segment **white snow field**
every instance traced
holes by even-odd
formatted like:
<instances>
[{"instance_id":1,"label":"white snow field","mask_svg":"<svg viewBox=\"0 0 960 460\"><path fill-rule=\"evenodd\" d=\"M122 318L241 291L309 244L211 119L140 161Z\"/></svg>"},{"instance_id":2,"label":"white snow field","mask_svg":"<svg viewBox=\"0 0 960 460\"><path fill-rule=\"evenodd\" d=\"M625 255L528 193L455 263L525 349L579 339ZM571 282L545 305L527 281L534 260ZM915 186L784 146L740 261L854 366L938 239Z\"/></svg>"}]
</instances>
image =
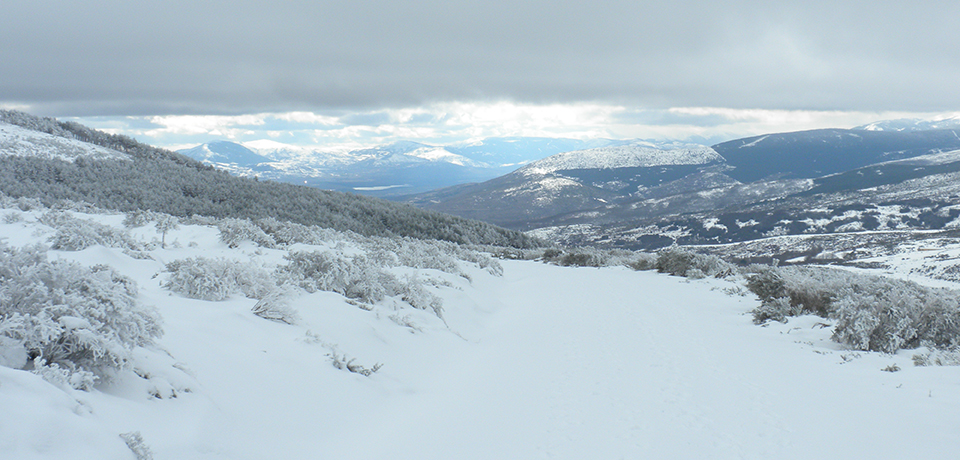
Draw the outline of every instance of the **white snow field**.
<instances>
[{"instance_id":1,"label":"white snow field","mask_svg":"<svg viewBox=\"0 0 960 460\"><path fill-rule=\"evenodd\" d=\"M215 226L183 225L166 236L168 247L143 250L155 259L136 259L119 249L97 245L78 251L48 251L48 258L74 260L86 266L105 263L138 282L140 303L156 306L163 319L164 334L155 347L136 349L130 369L86 392L57 386L30 372L0 366L0 459L575 459L956 459L960 445L960 367L914 367L909 350L893 355L848 351L832 341L821 317L801 317L759 328L748 313L759 302L726 279L693 280L624 268L565 268L529 261L502 261L503 277L461 260L461 269L469 278L431 269L394 267L396 274L415 274L436 281L428 290L443 300L443 319L390 297L368 306L331 292L297 292L289 303L300 317L293 325L263 319L250 312L257 301L237 293L219 302L188 299L163 287L165 263L189 257L224 257L273 269L290 248L265 250L248 241L232 249L220 241ZM36 221L41 213L7 208L0 215L20 214L0 222L0 235L10 247L48 240L54 230ZM367 376L334 367L331 355L335 353L369 369L379 362L383 367ZM138 432L148 451L134 452L119 435ZM121 228L122 215L75 215ZM318 245L341 254L363 252L351 242ZM132 230L133 238L148 242L159 235L149 226ZM882 372L894 364L898 372Z\"/></svg>"}]
</instances>

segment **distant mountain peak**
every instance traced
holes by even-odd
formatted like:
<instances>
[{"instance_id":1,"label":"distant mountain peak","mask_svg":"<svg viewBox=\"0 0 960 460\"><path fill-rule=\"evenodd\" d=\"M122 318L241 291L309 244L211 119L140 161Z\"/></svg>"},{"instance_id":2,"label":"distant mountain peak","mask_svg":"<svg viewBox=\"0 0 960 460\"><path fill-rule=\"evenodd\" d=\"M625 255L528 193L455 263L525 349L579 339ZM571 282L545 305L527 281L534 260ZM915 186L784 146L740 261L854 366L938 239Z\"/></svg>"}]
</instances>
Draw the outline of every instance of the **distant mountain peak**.
<instances>
[{"instance_id":1,"label":"distant mountain peak","mask_svg":"<svg viewBox=\"0 0 960 460\"><path fill-rule=\"evenodd\" d=\"M272 161L267 158L240 144L231 141L221 140L217 140L189 149L180 150L179 153L199 161L215 164L234 164L245 167L251 167Z\"/></svg>"}]
</instances>

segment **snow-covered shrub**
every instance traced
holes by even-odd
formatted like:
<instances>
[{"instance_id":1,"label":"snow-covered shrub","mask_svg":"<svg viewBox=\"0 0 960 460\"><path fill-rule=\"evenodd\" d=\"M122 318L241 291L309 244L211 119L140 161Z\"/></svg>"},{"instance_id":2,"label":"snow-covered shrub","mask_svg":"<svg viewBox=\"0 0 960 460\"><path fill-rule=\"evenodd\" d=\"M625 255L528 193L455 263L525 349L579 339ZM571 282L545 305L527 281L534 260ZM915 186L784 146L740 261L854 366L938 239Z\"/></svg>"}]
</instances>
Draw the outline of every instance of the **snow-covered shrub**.
<instances>
[{"instance_id":1,"label":"snow-covered shrub","mask_svg":"<svg viewBox=\"0 0 960 460\"><path fill-rule=\"evenodd\" d=\"M912 359L915 366L960 366L960 348L946 349L938 349L934 348L929 350L925 353L913 354Z\"/></svg>"},{"instance_id":2,"label":"snow-covered shrub","mask_svg":"<svg viewBox=\"0 0 960 460\"><path fill-rule=\"evenodd\" d=\"M166 269L170 275L164 287L187 297L201 300L214 301L224 300L236 292L242 292L246 297L261 299L274 291L276 286L270 273L258 266L251 263L243 263L233 260L221 258L215 259L199 257L176 260L167 264Z\"/></svg>"},{"instance_id":3,"label":"snow-covered shrub","mask_svg":"<svg viewBox=\"0 0 960 460\"><path fill-rule=\"evenodd\" d=\"M651 270L656 269L657 255L649 253L637 252L625 257L621 263L623 265L638 271Z\"/></svg>"},{"instance_id":4,"label":"snow-covered shrub","mask_svg":"<svg viewBox=\"0 0 960 460\"><path fill-rule=\"evenodd\" d=\"M658 252L655 266L658 272L671 274L675 276L698 277L715 277L720 278L734 274L734 267L716 256L700 254L684 249L673 247Z\"/></svg>"},{"instance_id":5,"label":"snow-covered shrub","mask_svg":"<svg viewBox=\"0 0 960 460\"><path fill-rule=\"evenodd\" d=\"M443 300L425 289L422 282L418 279L414 277L408 277L400 286L400 292L403 301L418 309L424 310L431 309L437 317L443 319Z\"/></svg>"},{"instance_id":6,"label":"snow-covered shrub","mask_svg":"<svg viewBox=\"0 0 960 460\"><path fill-rule=\"evenodd\" d=\"M209 226L217 226L219 219L209 216L194 214L188 217L180 219L182 225L186 225Z\"/></svg>"},{"instance_id":7,"label":"snow-covered shrub","mask_svg":"<svg viewBox=\"0 0 960 460\"><path fill-rule=\"evenodd\" d=\"M442 300L425 289L423 280L415 276L408 276L401 280L364 256L347 257L341 254L329 251L319 252L294 251L286 256L288 263L277 268L278 279L301 287L309 292L322 291L336 292L346 297L373 304L389 296L399 296L405 302L418 309L431 310L442 319Z\"/></svg>"},{"instance_id":8,"label":"snow-covered shrub","mask_svg":"<svg viewBox=\"0 0 960 460\"><path fill-rule=\"evenodd\" d=\"M837 324L834 331L835 340L859 349L892 353L902 348L916 348L925 343L940 347L954 347L960 344L960 296L956 291L929 288L907 281L874 277L861 277L854 282L842 287L833 303Z\"/></svg>"},{"instance_id":9,"label":"snow-covered shrub","mask_svg":"<svg viewBox=\"0 0 960 460\"><path fill-rule=\"evenodd\" d=\"M144 441L139 431L124 433L119 435L125 442L128 448L132 451L135 456L136 460L153 460L153 455L151 451Z\"/></svg>"},{"instance_id":10,"label":"snow-covered shrub","mask_svg":"<svg viewBox=\"0 0 960 460\"><path fill-rule=\"evenodd\" d=\"M527 250L527 253L538 253L535 258L547 263L551 263L563 266L586 267L600 267L623 266L638 270L648 270L656 268L657 255L620 249L599 249L588 247L582 248L570 248L564 249L552 248L536 251Z\"/></svg>"},{"instance_id":11,"label":"snow-covered shrub","mask_svg":"<svg viewBox=\"0 0 960 460\"><path fill-rule=\"evenodd\" d=\"M116 229L110 226L95 221L75 218L71 214L64 212L55 212L51 211L44 214L39 218L40 222L53 228L57 231L50 239L51 247L58 250L73 251L79 251L95 245L135 250L139 249L139 244L125 231Z\"/></svg>"},{"instance_id":12,"label":"snow-covered shrub","mask_svg":"<svg viewBox=\"0 0 960 460\"><path fill-rule=\"evenodd\" d=\"M22 211L29 211L33 210L44 209L45 207L39 199L35 198L20 197L16 199L16 206Z\"/></svg>"},{"instance_id":13,"label":"snow-covered shrub","mask_svg":"<svg viewBox=\"0 0 960 460\"><path fill-rule=\"evenodd\" d=\"M94 386L99 377L92 372L79 368L62 367L56 363L49 363L44 359L37 357L32 361L33 367L32 372L38 375L48 382L65 389L70 388L85 391L90 391Z\"/></svg>"},{"instance_id":14,"label":"snow-covered shrub","mask_svg":"<svg viewBox=\"0 0 960 460\"><path fill-rule=\"evenodd\" d=\"M228 218L218 221L217 226L220 231L220 240L232 248L237 248L243 241L251 241L259 246L267 248L272 248L276 246L274 239L260 228L246 219Z\"/></svg>"},{"instance_id":15,"label":"snow-covered shrub","mask_svg":"<svg viewBox=\"0 0 960 460\"><path fill-rule=\"evenodd\" d=\"M600 267L605 265L604 258L597 250L590 248L579 248L573 251L567 252L559 259L558 264L562 266L587 267Z\"/></svg>"},{"instance_id":16,"label":"snow-covered shrub","mask_svg":"<svg viewBox=\"0 0 960 460\"><path fill-rule=\"evenodd\" d=\"M161 234L161 246L165 248L165 240L166 234L179 228L180 219L172 215L146 210L138 210L126 214L123 223L124 227L131 228L141 227L151 222L155 222L156 231Z\"/></svg>"},{"instance_id":17,"label":"snow-covered shrub","mask_svg":"<svg viewBox=\"0 0 960 460\"><path fill-rule=\"evenodd\" d=\"M459 259L474 264L480 268L495 276L503 276L503 268L501 264L489 254L470 249L451 243L445 243L453 246L455 251L455 256Z\"/></svg>"},{"instance_id":18,"label":"snow-covered shrub","mask_svg":"<svg viewBox=\"0 0 960 460\"><path fill-rule=\"evenodd\" d=\"M778 297L762 301L761 305L752 311L754 319L753 320L755 324L763 324L770 320L786 323L789 316L797 316L803 314L803 310L802 305L792 305L789 297Z\"/></svg>"},{"instance_id":19,"label":"snow-covered shrub","mask_svg":"<svg viewBox=\"0 0 960 460\"><path fill-rule=\"evenodd\" d=\"M133 281L104 266L84 267L76 263L60 260L48 261L44 249L38 246L19 249L0 244L0 334L5 338L0 345L8 349L3 355L10 357L9 347L22 347L21 360L15 367L26 368L33 366L39 374L52 378L56 375L64 376L61 380L77 388L88 388L92 381L90 374L98 378L106 377L112 371L125 368L135 347L149 345L162 334L159 315L152 309L141 305L136 301L137 287Z\"/></svg>"},{"instance_id":20,"label":"snow-covered shrub","mask_svg":"<svg viewBox=\"0 0 960 460\"><path fill-rule=\"evenodd\" d=\"M951 290L930 288L906 281L865 275L842 270L819 267L768 267L748 277L747 287L761 299L761 306L753 311L755 322L759 324L769 320L786 321L787 316L811 314L837 319L833 335L834 340L859 350L894 352L902 348L915 348L925 343L938 347L952 347L960 344L960 293Z\"/></svg>"},{"instance_id":21,"label":"snow-covered shrub","mask_svg":"<svg viewBox=\"0 0 960 460\"><path fill-rule=\"evenodd\" d=\"M271 217L258 220L257 225L278 244L283 245L297 244L297 243L314 245L322 243L325 240L316 227L312 227L296 223L279 221Z\"/></svg>"},{"instance_id":22,"label":"snow-covered shrub","mask_svg":"<svg viewBox=\"0 0 960 460\"><path fill-rule=\"evenodd\" d=\"M20 213L15 211L7 213L3 216L3 223L8 224L12 224L24 221L21 211Z\"/></svg>"},{"instance_id":23,"label":"snow-covered shrub","mask_svg":"<svg viewBox=\"0 0 960 460\"><path fill-rule=\"evenodd\" d=\"M348 258L330 251L318 252L294 251L284 257L289 263L278 267L279 277L301 287L309 292L319 291L332 291L347 297L372 303L381 300L388 295L396 295L399 291L399 282L395 276L382 270L363 256Z\"/></svg>"},{"instance_id":24,"label":"snow-covered shrub","mask_svg":"<svg viewBox=\"0 0 960 460\"><path fill-rule=\"evenodd\" d=\"M337 369L346 370L350 372L360 374L368 377L377 372L383 365L379 363L374 364L371 368L367 368L359 364L355 364L356 358L349 358L345 355L340 355L335 349L331 349L331 353L329 355L332 363Z\"/></svg>"},{"instance_id":25,"label":"snow-covered shrub","mask_svg":"<svg viewBox=\"0 0 960 460\"><path fill-rule=\"evenodd\" d=\"M280 289L267 295L258 301L256 305L252 308L252 312L259 317L288 324L296 324L299 320L299 315L295 309L290 306L288 300L291 293L287 290Z\"/></svg>"},{"instance_id":26,"label":"snow-covered shrub","mask_svg":"<svg viewBox=\"0 0 960 460\"><path fill-rule=\"evenodd\" d=\"M754 322L761 324L771 319L783 322L787 317L807 313L825 317L829 316L833 308L831 304L836 294L848 280L851 275L845 272L814 267L761 267L755 266L749 268L757 272L747 276L747 288L758 295L762 303L760 308L754 310Z\"/></svg>"},{"instance_id":27,"label":"snow-covered shrub","mask_svg":"<svg viewBox=\"0 0 960 460\"><path fill-rule=\"evenodd\" d=\"M123 225L128 228L136 228L141 227L149 223L151 219L150 216L154 213L151 211L138 210L126 213L123 221Z\"/></svg>"}]
</instances>

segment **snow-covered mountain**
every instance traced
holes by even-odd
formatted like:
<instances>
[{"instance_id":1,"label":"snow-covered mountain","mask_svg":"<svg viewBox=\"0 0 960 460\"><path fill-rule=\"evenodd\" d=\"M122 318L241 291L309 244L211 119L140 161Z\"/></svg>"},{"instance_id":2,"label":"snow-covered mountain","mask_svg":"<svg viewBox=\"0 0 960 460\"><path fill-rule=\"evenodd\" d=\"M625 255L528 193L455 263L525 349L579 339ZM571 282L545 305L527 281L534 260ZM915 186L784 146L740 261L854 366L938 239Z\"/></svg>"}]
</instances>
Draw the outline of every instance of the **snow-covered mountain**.
<instances>
[{"instance_id":1,"label":"snow-covered mountain","mask_svg":"<svg viewBox=\"0 0 960 460\"><path fill-rule=\"evenodd\" d=\"M523 230L538 230L535 234L566 244L597 244L636 248L656 248L676 243L697 244L744 241L771 235L877 229L878 203L900 206L891 228L940 229L953 218L956 190L949 184L960 167L960 137L952 130L897 132L831 129L764 135L717 144L711 148L660 150L623 146L559 154L526 166L517 172L480 184L456 187L419 196L410 201L416 205ZM901 184L913 184L923 190L910 190ZM852 210L865 211L853 216Z\"/></svg>"},{"instance_id":2,"label":"snow-covered mountain","mask_svg":"<svg viewBox=\"0 0 960 460\"><path fill-rule=\"evenodd\" d=\"M535 162L522 168L526 174L542 174L565 170L588 169L610 169L686 165L700 165L724 161L722 157L709 147L698 145L681 146L668 149L658 148L647 142L642 142L561 153Z\"/></svg>"},{"instance_id":3,"label":"snow-covered mountain","mask_svg":"<svg viewBox=\"0 0 960 460\"><path fill-rule=\"evenodd\" d=\"M420 206L525 230L543 225L543 219L574 212L607 207L639 191L663 185L699 171L717 167L724 160L714 150L706 146L672 145L668 148L656 148L648 143L633 143L562 153L537 161L504 176L479 184L469 184L436 191L414 197L409 201Z\"/></svg>"},{"instance_id":4,"label":"snow-covered mountain","mask_svg":"<svg viewBox=\"0 0 960 460\"><path fill-rule=\"evenodd\" d=\"M178 152L192 158L210 164L228 164L233 163L240 166L251 167L256 167L271 161L271 159L261 155L254 151L240 144L227 141L217 141L198 146L190 149L181 150Z\"/></svg>"},{"instance_id":5,"label":"snow-covered mountain","mask_svg":"<svg viewBox=\"0 0 960 460\"><path fill-rule=\"evenodd\" d=\"M960 129L960 114L942 115L932 119L919 119L915 118L888 120L879 121L856 127L853 129L873 131L916 131L942 129Z\"/></svg>"},{"instance_id":6,"label":"snow-covered mountain","mask_svg":"<svg viewBox=\"0 0 960 460\"><path fill-rule=\"evenodd\" d=\"M300 184L305 183L316 187L386 196L418 193L459 184L485 181L547 156L566 151L621 144L625 141L533 138L514 137L510 138L491 138L474 142L445 146L438 146L409 141L400 141L376 147L349 151L330 151L293 146L269 140L250 141L240 144L227 141L218 141L178 151L182 154L238 175L251 176Z\"/></svg>"},{"instance_id":7,"label":"snow-covered mountain","mask_svg":"<svg viewBox=\"0 0 960 460\"><path fill-rule=\"evenodd\" d=\"M424 162L436 162L447 163L458 166L480 168L491 168L493 165L473 160L453 152L446 148L409 141L399 141L390 144L373 148L352 151L348 154L353 157L355 162L362 163L368 166L384 166Z\"/></svg>"}]
</instances>

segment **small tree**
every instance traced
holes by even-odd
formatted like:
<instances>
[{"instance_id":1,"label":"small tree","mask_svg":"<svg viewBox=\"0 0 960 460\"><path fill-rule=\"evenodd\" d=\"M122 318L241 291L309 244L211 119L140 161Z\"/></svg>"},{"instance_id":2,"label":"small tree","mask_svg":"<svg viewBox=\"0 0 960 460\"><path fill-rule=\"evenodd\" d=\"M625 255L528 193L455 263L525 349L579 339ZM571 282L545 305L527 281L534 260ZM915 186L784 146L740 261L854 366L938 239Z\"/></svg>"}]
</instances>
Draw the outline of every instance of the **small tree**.
<instances>
[{"instance_id":1,"label":"small tree","mask_svg":"<svg viewBox=\"0 0 960 460\"><path fill-rule=\"evenodd\" d=\"M179 220L177 217L166 214L158 214L155 216L156 222L156 227L158 232L161 233L161 247L165 249L165 237L168 232L179 228Z\"/></svg>"}]
</instances>

